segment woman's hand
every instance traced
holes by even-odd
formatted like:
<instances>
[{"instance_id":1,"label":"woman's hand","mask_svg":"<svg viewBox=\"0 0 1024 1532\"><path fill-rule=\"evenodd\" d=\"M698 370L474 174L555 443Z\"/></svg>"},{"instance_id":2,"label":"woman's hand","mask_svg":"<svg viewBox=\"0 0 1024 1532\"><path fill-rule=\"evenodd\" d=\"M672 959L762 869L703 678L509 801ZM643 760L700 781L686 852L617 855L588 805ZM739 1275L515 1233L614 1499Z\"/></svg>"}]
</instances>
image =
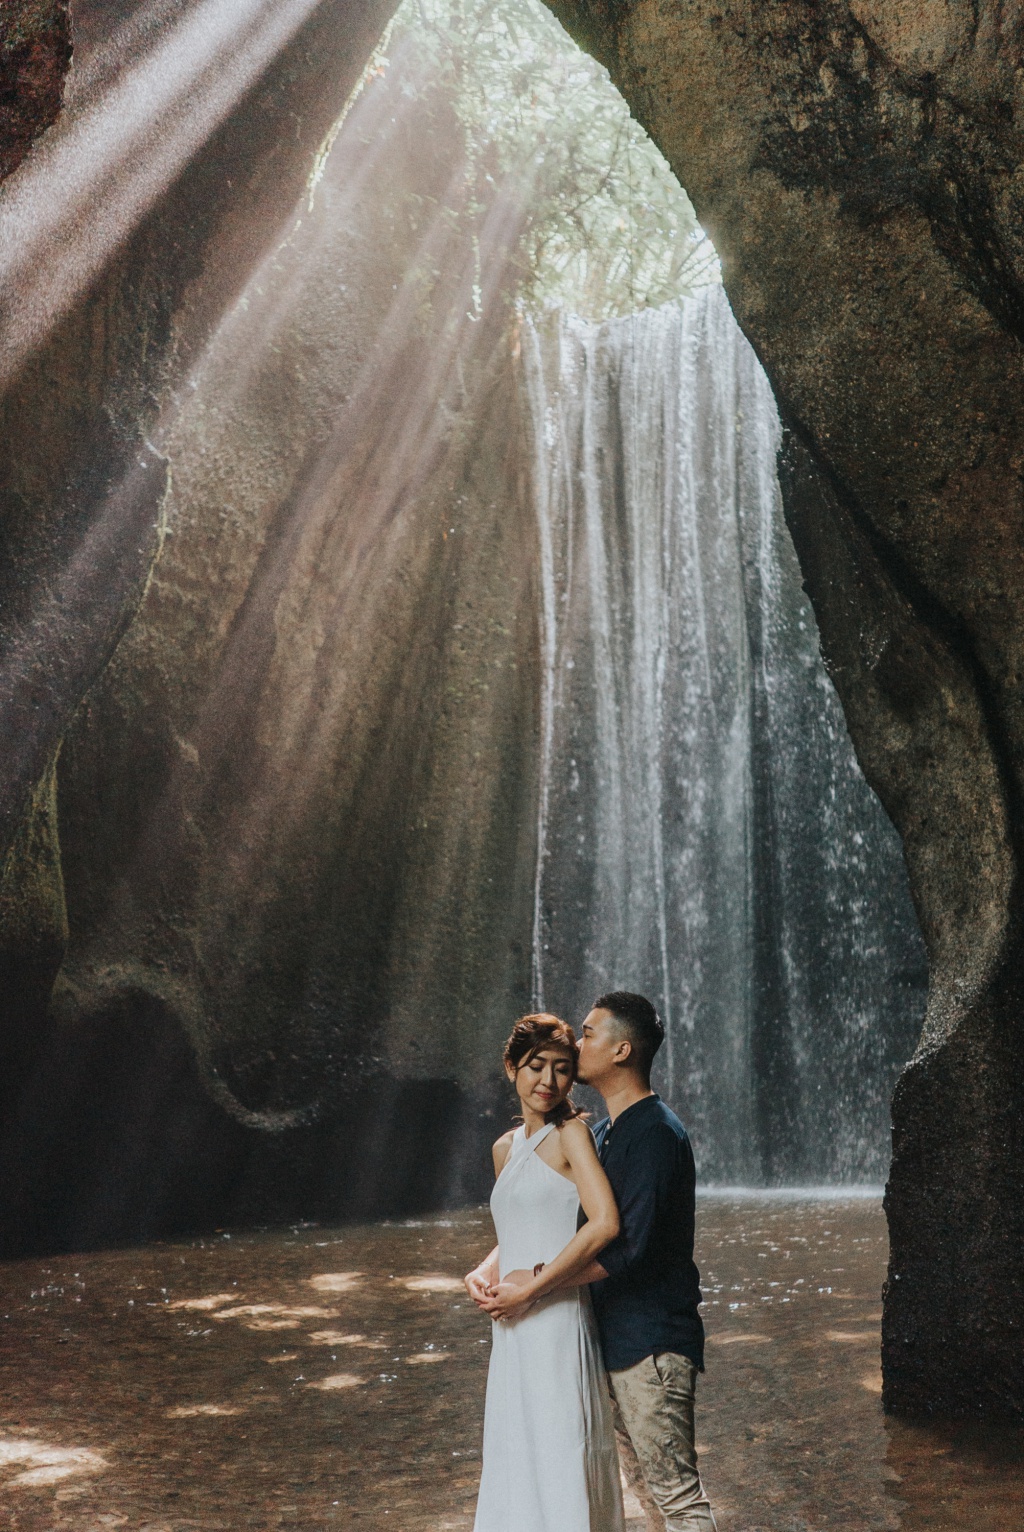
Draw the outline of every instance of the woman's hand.
<instances>
[{"instance_id":1,"label":"woman's hand","mask_svg":"<svg viewBox=\"0 0 1024 1532\"><path fill-rule=\"evenodd\" d=\"M493 1291L489 1272L483 1267L478 1267L465 1276L464 1282L468 1295L478 1306L483 1307L486 1302L492 1295Z\"/></svg>"},{"instance_id":2,"label":"woman's hand","mask_svg":"<svg viewBox=\"0 0 1024 1532\"><path fill-rule=\"evenodd\" d=\"M491 1295L499 1279L499 1248L495 1246L479 1265L463 1279L468 1294L478 1307L483 1307L486 1301Z\"/></svg>"},{"instance_id":3,"label":"woman's hand","mask_svg":"<svg viewBox=\"0 0 1024 1532\"><path fill-rule=\"evenodd\" d=\"M533 1272L523 1269L518 1269L509 1273L497 1284L492 1286L490 1295L486 1301L480 1305L495 1321L510 1321L523 1317L534 1301L532 1290L534 1279Z\"/></svg>"}]
</instances>

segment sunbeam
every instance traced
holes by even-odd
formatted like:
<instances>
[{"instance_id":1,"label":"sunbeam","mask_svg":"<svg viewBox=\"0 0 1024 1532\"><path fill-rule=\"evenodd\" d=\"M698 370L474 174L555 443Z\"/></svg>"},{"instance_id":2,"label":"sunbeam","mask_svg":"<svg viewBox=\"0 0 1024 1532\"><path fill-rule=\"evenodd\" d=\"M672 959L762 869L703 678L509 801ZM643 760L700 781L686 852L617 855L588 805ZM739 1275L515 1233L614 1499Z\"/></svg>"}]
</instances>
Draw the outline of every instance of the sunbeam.
<instances>
[{"instance_id":1,"label":"sunbeam","mask_svg":"<svg viewBox=\"0 0 1024 1532\"><path fill-rule=\"evenodd\" d=\"M168 31L166 0L154 3L122 24L72 98L68 110L0 192L0 382L9 380L33 348L37 348L184 167L313 12L321 0L196 0ZM102 83L98 98L83 87Z\"/></svg>"}]
</instances>

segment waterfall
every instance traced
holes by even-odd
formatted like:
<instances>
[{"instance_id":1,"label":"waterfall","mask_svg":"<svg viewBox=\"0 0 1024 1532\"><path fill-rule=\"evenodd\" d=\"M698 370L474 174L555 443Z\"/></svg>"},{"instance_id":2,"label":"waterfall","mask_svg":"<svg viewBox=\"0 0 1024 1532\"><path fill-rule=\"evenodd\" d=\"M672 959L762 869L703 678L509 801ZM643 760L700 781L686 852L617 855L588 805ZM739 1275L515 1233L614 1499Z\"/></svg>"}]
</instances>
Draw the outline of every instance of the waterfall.
<instances>
[{"instance_id":1,"label":"waterfall","mask_svg":"<svg viewBox=\"0 0 1024 1532\"><path fill-rule=\"evenodd\" d=\"M776 467L780 428L771 388L718 286L694 298L596 326L566 314L523 324L522 375L530 419L541 574L541 753L533 943L534 1001L577 1017L601 990L624 986L651 994L668 1027L656 1084L689 1123L704 1179L747 1183L880 1178L887 1160L887 1102L897 1068L910 1051L923 1006L924 961L894 830L858 771L837 699L819 656L817 632L782 515Z\"/></svg>"}]
</instances>

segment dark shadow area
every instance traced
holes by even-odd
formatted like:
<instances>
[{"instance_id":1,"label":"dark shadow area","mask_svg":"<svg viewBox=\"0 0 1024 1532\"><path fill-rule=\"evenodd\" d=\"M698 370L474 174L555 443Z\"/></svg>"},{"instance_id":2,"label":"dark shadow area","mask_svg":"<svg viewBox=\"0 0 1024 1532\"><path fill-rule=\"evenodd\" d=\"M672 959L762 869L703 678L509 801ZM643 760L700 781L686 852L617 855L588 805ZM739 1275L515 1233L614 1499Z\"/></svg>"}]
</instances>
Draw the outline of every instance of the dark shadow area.
<instances>
[{"instance_id":1,"label":"dark shadow area","mask_svg":"<svg viewBox=\"0 0 1024 1532\"><path fill-rule=\"evenodd\" d=\"M336 1103L329 1120L271 1134L234 1121L202 1086L192 1047L180 1026L159 1000L136 994L74 1026L50 1022L34 1072L0 1140L0 1256L47 1254L163 1238L235 1224L400 1215L481 1199L487 1194L487 1147L497 1132L497 1101L482 1104L449 1080L400 1081L370 1076L351 1100Z\"/></svg>"}]
</instances>

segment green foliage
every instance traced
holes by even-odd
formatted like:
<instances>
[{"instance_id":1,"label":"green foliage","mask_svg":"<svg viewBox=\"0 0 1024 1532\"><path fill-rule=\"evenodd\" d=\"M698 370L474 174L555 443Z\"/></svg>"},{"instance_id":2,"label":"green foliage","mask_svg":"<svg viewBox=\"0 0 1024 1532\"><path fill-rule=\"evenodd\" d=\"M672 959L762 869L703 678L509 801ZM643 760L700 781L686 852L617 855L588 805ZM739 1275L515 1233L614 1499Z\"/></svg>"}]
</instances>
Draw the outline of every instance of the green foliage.
<instances>
[{"instance_id":1,"label":"green foliage","mask_svg":"<svg viewBox=\"0 0 1024 1532\"><path fill-rule=\"evenodd\" d=\"M520 177L528 211L522 249L522 299L533 306L563 306L596 320L667 302L719 278L718 258L696 220L691 204L659 151L636 122L603 68L579 49L539 0L406 0L396 18L391 45L406 37L430 64L432 77L450 98L465 131L470 176L481 186L495 174Z\"/></svg>"}]
</instances>

